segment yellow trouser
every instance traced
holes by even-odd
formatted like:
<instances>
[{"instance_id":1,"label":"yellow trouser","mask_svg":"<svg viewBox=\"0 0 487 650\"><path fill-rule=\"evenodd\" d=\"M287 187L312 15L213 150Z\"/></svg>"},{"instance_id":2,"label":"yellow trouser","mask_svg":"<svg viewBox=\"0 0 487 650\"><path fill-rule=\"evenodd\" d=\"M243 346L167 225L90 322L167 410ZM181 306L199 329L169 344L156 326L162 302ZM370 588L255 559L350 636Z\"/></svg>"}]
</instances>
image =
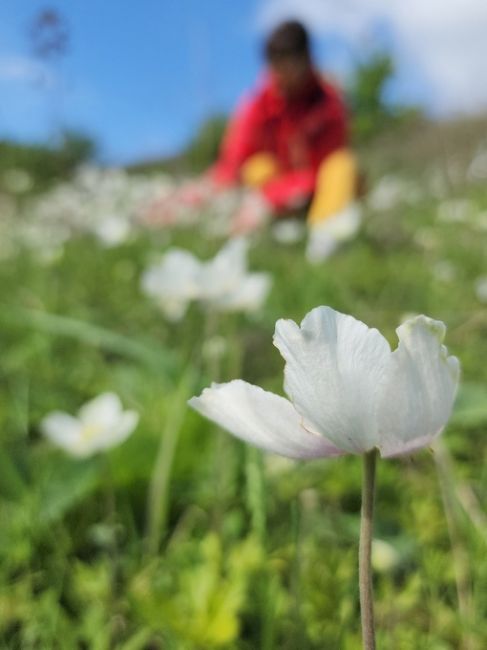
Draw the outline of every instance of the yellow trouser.
<instances>
[{"instance_id":1,"label":"yellow trouser","mask_svg":"<svg viewBox=\"0 0 487 650\"><path fill-rule=\"evenodd\" d=\"M355 157L349 149L342 149L334 152L323 161L318 171L315 193L308 214L308 223L315 225L340 212L355 199L357 190L357 167Z\"/></svg>"},{"instance_id":2,"label":"yellow trouser","mask_svg":"<svg viewBox=\"0 0 487 650\"><path fill-rule=\"evenodd\" d=\"M355 158L351 151L345 148L336 151L329 155L321 164L318 171L314 196L308 214L308 223L316 224L338 213L355 199L357 188L357 167ZM272 154L266 153L257 153L250 157L242 167L242 180L245 185L255 188L261 187L278 175L279 171L278 163Z\"/></svg>"}]
</instances>

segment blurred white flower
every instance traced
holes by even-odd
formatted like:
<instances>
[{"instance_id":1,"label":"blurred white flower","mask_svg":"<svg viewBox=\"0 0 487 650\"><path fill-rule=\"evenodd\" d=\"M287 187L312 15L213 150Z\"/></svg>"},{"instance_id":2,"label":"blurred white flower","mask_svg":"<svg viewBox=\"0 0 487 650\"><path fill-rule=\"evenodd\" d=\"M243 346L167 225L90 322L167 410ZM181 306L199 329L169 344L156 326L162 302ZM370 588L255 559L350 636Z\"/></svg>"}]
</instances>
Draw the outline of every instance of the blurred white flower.
<instances>
[{"instance_id":1,"label":"blurred white flower","mask_svg":"<svg viewBox=\"0 0 487 650\"><path fill-rule=\"evenodd\" d=\"M368 207L376 212L388 211L393 209L402 203L413 203L417 201L421 198L421 193L419 187L410 181L399 176L388 174L381 178L373 188L368 197L367 202Z\"/></svg>"},{"instance_id":2,"label":"blurred white flower","mask_svg":"<svg viewBox=\"0 0 487 650\"><path fill-rule=\"evenodd\" d=\"M124 243L129 237L131 232L130 223L122 217L108 214L100 218L93 226L93 232L101 243L107 247L113 247Z\"/></svg>"},{"instance_id":3,"label":"blurred white flower","mask_svg":"<svg viewBox=\"0 0 487 650\"><path fill-rule=\"evenodd\" d=\"M198 293L198 280L200 268L200 262L190 253L184 250L174 248L166 253L158 264L149 267L142 276L141 281L142 290L155 301L168 319L176 321L183 317L189 304Z\"/></svg>"},{"instance_id":4,"label":"blurred white flower","mask_svg":"<svg viewBox=\"0 0 487 650\"><path fill-rule=\"evenodd\" d=\"M474 214L475 210L474 205L470 199L452 199L444 201L439 204L437 216L439 221L446 223L451 223L466 222Z\"/></svg>"},{"instance_id":5,"label":"blurred white flower","mask_svg":"<svg viewBox=\"0 0 487 650\"><path fill-rule=\"evenodd\" d=\"M401 558L399 553L390 543L380 539L373 539L372 544L372 565L375 571L382 573L387 573L394 569L400 562Z\"/></svg>"},{"instance_id":6,"label":"blurred white flower","mask_svg":"<svg viewBox=\"0 0 487 650\"><path fill-rule=\"evenodd\" d=\"M386 211L394 208L403 199L404 189L402 181L393 175L386 175L381 178L371 191L368 198L368 206L375 211Z\"/></svg>"},{"instance_id":7,"label":"blurred white flower","mask_svg":"<svg viewBox=\"0 0 487 650\"><path fill-rule=\"evenodd\" d=\"M44 435L71 455L80 458L85 458L122 443L133 431L137 425L139 416L135 411L124 411L118 395L111 393L104 393L82 406L76 417L66 413L56 411L49 414L41 421L40 428Z\"/></svg>"},{"instance_id":8,"label":"blurred white flower","mask_svg":"<svg viewBox=\"0 0 487 650\"><path fill-rule=\"evenodd\" d=\"M487 274L486 276L482 276L478 278L475 282L475 293L479 301L483 303L487 303Z\"/></svg>"},{"instance_id":9,"label":"blurred white flower","mask_svg":"<svg viewBox=\"0 0 487 650\"><path fill-rule=\"evenodd\" d=\"M280 219L272 227L272 235L275 241L284 245L293 244L303 239L306 231L305 222L301 219Z\"/></svg>"},{"instance_id":10,"label":"blurred white flower","mask_svg":"<svg viewBox=\"0 0 487 650\"><path fill-rule=\"evenodd\" d=\"M64 224L56 224L49 221L23 221L19 226L18 233L19 238L23 245L27 246L36 257L43 264L49 264L59 259L64 254L64 245L68 240L70 236L70 231Z\"/></svg>"},{"instance_id":11,"label":"blurred white flower","mask_svg":"<svg viewBox=\"0 0 487 650\"><path fill-rule=\"evenodd\" d=\"M143 291L155 300L168 319L177 320L183 317L189 303L194 300L198 301L218 311L256 311L262 306L270 288L270 276L265 273L248 273L246 260L247 244L244 239L238 238L229 241L212 260L203 263L186 250L173 249L166 253L158 264L151 267L143 274L141 282Z\"/></svg>"},{"instance_id":12,"label":"blurred white flower","mask_svg":"<svg viewBox=\"0 0 487 650\"><path fill-rule=\"evenodd\" d=\"M42 249L45 238L43 231L53 232L58 230L67 234L67 238L86 233L94 234L104 246L115 246L123 243L139 224L141 214L155 197L168 191L173 182L163 175L144 176L140 175L131 175L121 169L100 169L93 167L81 167L71 180L60 183L44 194L31 201L22 220L26 227L21 229L20 238L21 242L36 251ZM29 231L37 236L23 236Z\"/></svg>"},{"instance_id":13,"label":"blurred white flower","mask_svg":"<svg viewBox=\"0 0 487 650\"><path fill-rule=\"evenodd\" d=\"M377 330L368 328L364 323L326 307L317 307L307 314L300 326L290 320L278 320L273 341L285 359L285 388L290 400L240 380L222 384L214 384L188 402L192 407L241 439L269 451L293 458L331 457L346 453L361 454L378 447L382 457L391 457L409 453L429 445L440 434L450 415L459 379L459 363L442 344L445 332L445 324L420 315L397 328L399 347L392 353L387 341Z\"/></svg>"}]
</instances>

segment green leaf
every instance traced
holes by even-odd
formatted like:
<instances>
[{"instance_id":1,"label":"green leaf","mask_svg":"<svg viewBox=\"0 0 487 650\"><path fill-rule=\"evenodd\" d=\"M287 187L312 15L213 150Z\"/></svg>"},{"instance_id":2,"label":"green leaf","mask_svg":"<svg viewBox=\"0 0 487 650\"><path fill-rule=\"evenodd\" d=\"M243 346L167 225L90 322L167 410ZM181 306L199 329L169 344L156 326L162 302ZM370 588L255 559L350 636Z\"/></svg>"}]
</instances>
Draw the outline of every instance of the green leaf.
<instances>
[{"instance_id":1,"label":"green leaf","mask_svg":"<svg viewBox=\"0 0 487 650\"><path fill-rule=\"evenodd\" d=\"M89 345L109 351L137 361L161 373L173 376L178 367L177 356L171 351L162 349L158 343L146 344L105 328L72 317L47 313L39 310L27 309L5 306L0 309L0 320L20 326L40 331L56 336L63 336L76 339Z\"/></svg>"},{"instance_id":2,"label":"green leaf","mask_svg":"<svg viewBox=\"0 0 487 650\"><path fill-rule=\"evenodd\" d=\"M44 460L37 495L37 517L40 524L50 524L62 518L65 513L95 489L98 483L99 471L99 465L95 459L83 460L75 460L61 456L61 453L53 453L51 457Z\"/></svg>"}]
</instances>

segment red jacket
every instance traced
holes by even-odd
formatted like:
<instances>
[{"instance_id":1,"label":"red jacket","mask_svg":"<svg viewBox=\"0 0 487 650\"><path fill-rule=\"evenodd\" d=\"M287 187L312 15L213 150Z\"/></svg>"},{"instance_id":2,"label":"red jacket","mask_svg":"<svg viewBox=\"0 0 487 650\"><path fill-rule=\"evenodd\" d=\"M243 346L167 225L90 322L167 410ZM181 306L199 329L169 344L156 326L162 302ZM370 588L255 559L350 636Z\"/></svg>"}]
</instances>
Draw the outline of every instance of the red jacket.
<instances>
[{"instance_id":1,"label":"red jacket","mask_svg":"<svg viewBox=\"0 0 487 650\"><path fill-rule=\"evenodd\" d=\"M320 163L332 152L346 145L347 137L346 114L342 100L337 90L313 72L306 87L298 98L291 100L284 98L271 74L267 75L255 94L241 103L230 123L223 142L219 159L211 171L212 178L220 186L230 185L239 181L239 174L242 164L255 153L265 152L273 154L279 165L280 175L263 186L263 193L277 212L295 206L309 198L315 189L316 176Z\"/></svg>"}]
</instances>

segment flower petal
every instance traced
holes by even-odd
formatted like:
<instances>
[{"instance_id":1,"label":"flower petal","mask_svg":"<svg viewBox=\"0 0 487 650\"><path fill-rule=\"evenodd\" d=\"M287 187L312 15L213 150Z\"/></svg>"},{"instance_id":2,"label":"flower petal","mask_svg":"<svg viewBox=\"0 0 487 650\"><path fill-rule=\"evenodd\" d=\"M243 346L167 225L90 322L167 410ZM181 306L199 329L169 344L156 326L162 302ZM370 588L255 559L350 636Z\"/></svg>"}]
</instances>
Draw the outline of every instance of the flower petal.
<instances>
[{"instance_id":1,"label":"flower petal","mask_svg":"<svg viewBox=\"0 0 487 650\"><path fill-rule=\"evenodd\" d=\"M159 263L148 268L143 274L141 280L141 286L143 291L156 302L170 320L179 320L185 313L188 303L199 296L199 280L202 270L202 265L190 252L175 248L167 252Z\"/></svg>"},{"instance_id":2,"label":"flower petal","mask_svg":"<svg viewBox=\"0 0 487 650\"><path fill-rule=\"evenodd\" d=\"M127 439L137 426L139 419L139 415L137 412L128 410L123 412L120 416L116 424L99 435L96 440L96 449L98 450L107 449L122 443Z\"/></svg>"},{"instance_id":3,"label":"flower petal","mask_svg":"<svg viewBox=\"0 0 487 650\"><path fill-rule=\"evenodd\" d=\"M199 279L199 296L202 300L213 301L217 300L229 293L239 286L246 273L246 259L248 244L244 238L236 238L228 241L212 259L202 264L202 269Z\"/></svg>"},{"instance_id":4,"label":"flower petal","mask_svg":"<svg viewBox=\"0 0 487 650\"><path fill-rule=\"evenodd\" d=\"M194 397L189 401L189 405L206 417L214 421L237 437L268 451L292 458L301 459L341 455L340 451L325 438L307 430L302 425L302 418L289 401L284 398L241 380L235 380L225 384L213 384L211 388L205 389L200 397Z\"/></svg>"},{"instance_id":5,"label":"flower petal","mask_svg":"<svg viewBox=\"0 0 487 650\"><path fill-rule=\"evenodd\" d=\"M76 418L64 412L54 411L43 418L40 424L40 429L43 434L53 442L64 449L70 451L76 446L79 438L82 427L81 422Z\"/></svg>"},{"instance_id":6,"label":"flower petal","mask_svg":"<svg viewBox=\"0 0 487 650\"><path fill-rule=\"evenodd\" d=\"M425 316L418 316L402 324L397 330L400 346L391 354L391 361L380 405L379 432L381 455L385 457L401 455L431 444L432 440L440 433L450 416L457 389L459 376L459 360L453 356L448 356L446 348L442 344L446 328L442 322L433 320Z\"/></svg>"},{"instance_id":7,"label":"flower petal","mask_svg":"<svg viewBox=\"0 0 487 650\"><path fill-rule=\"evenodd\" d=\"M391 353L387 340L375 329L370 329L362 322L327 307L317 307L307 314L299 327L293 321L280 319L276 325L274 343L286 361L285 372L285 389L296 408L311 424L313 429L321 433L340 449L352 453L362 453L374 447L378 442L376 430L376 415L377 399Z\"/></svg>"},{"instance_id":8,"label":"flower petal","mask_svg":"<svg viewBox=\"0 0 487 650\"><path fill-rule=\"evenodd\" d=\"M81 407L78 414L83 425L95 425L101 428L108 428L114 425L119 419L122 412L122 405L118 396L114 393L107 392L98 396Z\"/></svg>"},{"instance_id":9,"label":"flower petal","mask_svg":"<svg viewBox=\"0 0 487 650\"><path fill-rule=\"evenodd\" d=\"M156 300L159 307L168 321L175 323L181 320L185 316L189 303L186 299L173 298L169 298Z\"/></svg>"},{"instance_id":10,"label":"flower petal","mask_svg":"<svg viewBox=\"0 0 487 650\"><path fill-rule=\"evenodd\" d=\"M221 309L230 311L232 310L255 311L261 307L266 298L270 288L271 279L268 273L252 273L243 277L235 288L230 292L224 295L221 299L217 301L217 306Z\"/></svg>"}]
</instances>

